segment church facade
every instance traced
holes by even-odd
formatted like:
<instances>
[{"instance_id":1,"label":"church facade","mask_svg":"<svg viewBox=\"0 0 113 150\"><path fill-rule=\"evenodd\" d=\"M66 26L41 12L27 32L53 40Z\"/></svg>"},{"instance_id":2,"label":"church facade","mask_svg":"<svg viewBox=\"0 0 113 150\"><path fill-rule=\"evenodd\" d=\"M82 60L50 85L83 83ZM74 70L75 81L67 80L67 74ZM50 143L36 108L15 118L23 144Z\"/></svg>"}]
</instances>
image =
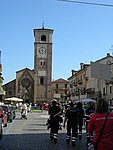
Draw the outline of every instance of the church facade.
<instances>
[{"instance_id":1,"label":"church facade","mask_svg":"<svg viewBox=\"0 0 113 150\"><path fill-rule=\"evenodd\" d=\"M4 85L3 86L3 87L6 92L5 98L6 97L10 97L15 96L23 99L24 101L25 102L34 104L40 102L47 101L51 100L51 89L52 71L52 40L53 30L51 29L46 29L43 27L39 29L34 29L34 69L25 68L16 72L16 79Z\"/></svg>"}]
</instances>

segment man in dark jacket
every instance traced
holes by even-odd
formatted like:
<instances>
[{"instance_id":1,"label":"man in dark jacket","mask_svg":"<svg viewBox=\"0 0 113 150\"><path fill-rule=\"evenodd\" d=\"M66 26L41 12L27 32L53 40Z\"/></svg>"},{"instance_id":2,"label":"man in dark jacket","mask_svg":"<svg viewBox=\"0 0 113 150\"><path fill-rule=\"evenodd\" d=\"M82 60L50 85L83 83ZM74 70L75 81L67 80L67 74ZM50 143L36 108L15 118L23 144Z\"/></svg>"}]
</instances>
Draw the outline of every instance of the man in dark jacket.
<instances>
[{"instance_id":1,"label":"man in dark jacket","mask_svg":"<svg viewBox=\"0 0 113 150\"><path fill-rule=\"evenodd\" d=\"M77 105L76 109L77 107L78 119L78 130L79 140L81 140L82 136L82 130L84 118L84 110L82 106L82 104L83 103L79 102L78 101Z\"/></svg>"},{"instance_id":2,"label":"man in dark jacket","mask_svg":"<svg viewBox=\"0 0 113 150\"><path fill-rule=\"evenodd\" d=\"M76 108L71 100L69 103L69 107L67 108L65 116L64 123L63 127L65 128L65 124L67 120L67 129L66 142L69 143L70 143L70 139L73 147L74 146L77 139L77 114L78 116ZM72 131L72 139L71 136L71 129Z\"/></svg>"},{"instance_id":3,"label":"man in dark jacket","mask_svg":"<svg viewBox=\"0 0 113 150\"><path fill-rule=\"evenodd\" d=\"M57 102L58 101L54 99L52 102L52 106L49 108L50 122L50 139L55 141L53 142L56 143L57 143L58 133L59 128L59 124L60 118L61 110Z\"/></svg>"}]
</instances>

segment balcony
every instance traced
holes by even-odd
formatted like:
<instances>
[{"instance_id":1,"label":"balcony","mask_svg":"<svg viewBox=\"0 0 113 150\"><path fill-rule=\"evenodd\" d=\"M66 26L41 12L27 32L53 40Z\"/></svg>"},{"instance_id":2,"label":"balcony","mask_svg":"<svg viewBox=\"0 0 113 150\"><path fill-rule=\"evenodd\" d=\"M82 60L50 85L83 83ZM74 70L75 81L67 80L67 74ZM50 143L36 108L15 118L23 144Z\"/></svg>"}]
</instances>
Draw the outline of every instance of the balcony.
<instances>
[{"instance_id":1,"label":"balcony","mask_svg":"<svg viewBox=\"0 0 113 150\"><path fill-rule=\"evenodd\" d=\"M112 76L110 80L106 80L105 83L106 85L111 84L113 84L113 78Z\"/></svg>"},{"instance_id":2,"label":"balcony","mask_svg":"<svg viewBox=\"0 0 113 150\"><path fill-rule=\"evenodd\" d=\"M73 91L72 96L75 96L75 93Z\"/></svg>"},{"instance_id":3,"label":"balcony","mask_svg":"<svg viewBox=\"0 0 113 150\"><path fill-rule=\"evenodd\" d=\"M83 80L79 79L81 80L78 80L78 84L83 84Z\"/></svg>"},{"instance_id":4,"label":"balcony","mask_svg":"<svg viewBox=\"0 0 113 150\"><path fill-rule=\"evenodd\" d=\"M73 88L73 84L70 84L70 88Z\"/></svg>"},{"instance_id":5,"label":"balcony","mask_svg":"<svg viewBox=\"0 0 113 150\"><path fill-rule=\"evenodd\" d=\"M85 80L88 81L88 77L85 77Z\"/></svg>"},{"instance_id":6,"label":"balcony","mask_svg":"<svg viewBox=\"0 0 113 150\"><path fill-rule=\"evenodd\" d=\"M87 90L86 88L86 93L94 93L95 92L95 88L88 88Z\"/></svg>"},{"instance_id":7,"label":"balcony","mask_svg":"<svg viewBox=\"0 0 113 150\"><path fill-rule=\"evenodd\" d=\"M77 86L77 82L74 82L73 85L76 86Z\"/></svg>"},{"instance_id":8,"label":"balcony","mask_svg":"<svg viewBox=\"0 0 113 150\"><path fill-rule=\"evenodd\" d=\"M85 92L85 88L84 88L82 89L81 90L81 95L83 95L87 92Z\"/></svg>"},{"instance_id":9,"label":"balcony","mask_svg":"<svg viewBox=\"0 0 113 150\"><path fill-rule=\"evenodd\" d=\"M113 77L111 77L111 84L113 84Z\"/></svg>"},{"instance_id":10,"label":"balcony","mask_svg":"<svg viewBox=\"0 0 113 150\"><path fill-rule=\"evenodd\" d=\"M80 95L80 91L78 90L76 91L75 92L76 97L77 96Z\"/></svg>"},{"instance_id":11,"label":"balcony","mask_svg":"<svg viewBox=\"0 0 113 150\"><path fill-rule=\"evenodd\" d=\"M106 80L105 83L106 85L107 83L107 85L111 83L111 81L110 80Z\"/></svg>"}]
</instances>

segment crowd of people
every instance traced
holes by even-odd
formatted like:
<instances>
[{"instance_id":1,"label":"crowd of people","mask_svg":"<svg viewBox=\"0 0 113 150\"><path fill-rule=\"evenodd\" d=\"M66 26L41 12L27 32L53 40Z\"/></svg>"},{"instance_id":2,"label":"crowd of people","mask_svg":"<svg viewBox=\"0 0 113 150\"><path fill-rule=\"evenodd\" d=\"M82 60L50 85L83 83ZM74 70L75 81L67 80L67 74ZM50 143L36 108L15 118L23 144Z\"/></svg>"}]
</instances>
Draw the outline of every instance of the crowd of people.
<instances>
[{"instance_id":1,"label":"crowd of people","mask_svg":"<svg viewBox=\"0 0 113 150\"><path fill-rule=\"evenodd\" d=\"M84 125L86 132L86 144L88 148L93 142L93 144L96 148L93 150L112 150L113 148L113 112L109 112L108 104L106 100L101 98L96 101L96 103L92 102L87 103L87 107L85 110L82 102L73 103L73 101L69 101L68 105L63 106L55 99L52 100L51 104L47 104L45 103L41 106L41 110L47 110L49 115L49 117L47 121L47 126L49 130L50 128L50 139L56 143L57 143L58 139L58 134L59 130L63 128L66 129L66 138L65 140L67 144L71 143L72 146L75 146L77 140L81 140L82 139L82 135L83 127ZM31 112L31 105L29 105L29 109L28 111L28 106L24 104L22 104L21 109L21 119L22 117L24 110L27 117L27 111Z\"/></svg>"},{"instance_id":2,"label":"crowd of people","mask_svg":"<svg viewBox=\"0 0 113 150\"><path fill-rule=\"evenodd\" d=\"M113 113L109 111L107 102L103 99L98 99L96 103L90 102L89 101L88 106L86 110L83 109L83 105L81 102L73 103L73 101L69 101L68 105L66 105L65 110L66 111L64 111L63 110L59 102L55 99L52 102L51 106L48 109L49 118L47 122L48 128L50 128L50 139L54 141L54 143L57 143L58 137L58 133L60 124L63 124L63 128L67 127L66 130L66 142L67 144L71 143L73 147L75 145L77 140L81 140L82 138L82 130L84 125L85 125L86 131L86 137L87 141L86 145L88 146L90 143L94 143L95 146L96 144L96 150L112 150L113 148ZM63 112L66 112L64 114L64 119L62 119ZM102 129L100 128L102 128L105 123L105 127ZM106 116L107 113L107 118ZM85 124L84 122L85 119ZM105 121L106 119L106 123Z\"/></svg>"}]
</instances>

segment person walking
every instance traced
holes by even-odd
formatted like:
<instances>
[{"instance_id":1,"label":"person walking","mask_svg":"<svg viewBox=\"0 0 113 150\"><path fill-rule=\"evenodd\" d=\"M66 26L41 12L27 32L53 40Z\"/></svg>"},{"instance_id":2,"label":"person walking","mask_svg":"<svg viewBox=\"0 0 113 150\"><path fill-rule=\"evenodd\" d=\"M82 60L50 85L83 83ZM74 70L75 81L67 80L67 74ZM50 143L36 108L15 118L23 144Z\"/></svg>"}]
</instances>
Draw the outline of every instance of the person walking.
<instances>
[{"instance_id":1,"label":"person walking","mask_svg":"<svg viewBox=\"0 0 113 150\"><path fill-rule=\"evenodd\" d=\"M78 116L76 108L71 100L69 103L69 106L66 111L65 116L63 127L65 128L65 124L67 121L67 130L66 139L66 143L68 143L69 144L71 140L72 147L73 146L74 146L76 142L77 138L77 114ZM72 139L71 136L71 131L72 133Z\"/></svg>"},{"instance_id":2,"label":"person walking","mask_svg":"<svg viewBox=\"0 0 113 150\"><path fill-rule=\"evenodd\" d=\"M84 117L84 110L82 106L82 103L80 102L78 102L76 108L77 108L78 118L77 123L78 121L78 135L80 141L82 138L82 130Z\"/></svg>"},{"instance_id":3,"label":"person walking","mask_svg":"<svg viewBox=\"0 0 113 150\"><path fill-rule=\"evenodd\" d=\"M49 108L48 112L50 116L49 118L50 128L50 139L55 141L53 142L56 143L57 143L58 136L59 124L61 111L60 107L58 105L57 100L54 99L52 102L52 106Z\"/></svg>"},{"instance_id":4,"label":"person walking","mask_svg":"<svg viewBox=\"0 0 113 150\"><path fill-rule=\"evenodd\" d=\"M109 112L108 109L108 103L103 99L99 99L97 102L96 109L95 113L90 116L90 120L89 121L88 126L87 128L89 133L94 132L94 136L93 140L94 144L98 145L97 146L97 150L113 150L113 112ZM103 132L102 132L100 136L100 132L102 131L102 130L103 125L104 126ZM105 123L106 115L108 115L106 122L107 123ZM105 127L104 125L105 124Z\"/></svg>"},{"instance_id":5,"label":"person walking","mask_svg":"<svg viewBox=\"0 0 113 150\"><path fill-rule=\"evenodd\" d=\"M23 118L23 114L24 114L26 119L27 119L27 107L26 103L23 102L21 108L21 120Z\"/></svg>"},{"instance_id":6,"label":"person walking","mask_svg":"<svg viewBox=\"0 0 113 150\"><path fill-rule=\"evenodd\" d=\"M91 138L93 138L93 134L88 132L87 128L89 120L90 120L90 115L95 112L95 104L93 102L89 102L88 104L88 108L86 110L84 119L85 117L86 121L86 135L87 143L85 144L88 144L89 143Z\"/></svg>"}]
</instances>

